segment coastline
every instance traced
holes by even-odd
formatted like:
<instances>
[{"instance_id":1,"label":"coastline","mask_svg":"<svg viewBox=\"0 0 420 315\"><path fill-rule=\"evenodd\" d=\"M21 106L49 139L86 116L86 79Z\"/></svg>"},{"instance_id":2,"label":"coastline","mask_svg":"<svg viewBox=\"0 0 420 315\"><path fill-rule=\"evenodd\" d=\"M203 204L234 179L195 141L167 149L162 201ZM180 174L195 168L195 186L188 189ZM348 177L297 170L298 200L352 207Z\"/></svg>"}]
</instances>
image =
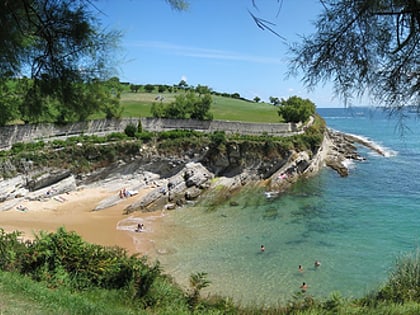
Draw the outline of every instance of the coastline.
<instances>
[{"instance_id":1,"label":"coastline","mask_svg":"<svg viewBox=\"0 0 420 315\"><path fill-rule=\"evenodd\" d=\"M85 241L105 246L118 246L125 249L131 254L142 254L154 259L159 255L158 251L154 246L154 237L159 237L160 232L168 235L168 231L161 231L159 220L165 213L165 206L155 211L136 211L127 213L127 208L138 203L159 187L153 182L146 185L136 185L136 194L130 197L122 199L118 198L122 183L120 178L113 181L102 181L86 186L79 187L75 190L63 193L46 198L30 199L25 198L6 210L0 211L1 226L6 232L21 231L23 239L33 239L40 231L54 232L60 227L64 227L68 232L73 231L80 235ZM321 146L316 155L310 159L310 164L300 176L312 176L317 174L321 168L328 166L334 169L342 176L348 176L348 170L344 162L349 156L355 159L360 159L353 147L342 150L344 146L356 140L352 138L345 139L346 134L335 132L329 130L325 135ZM273 175L270 186L282 190L286 189L295 179L292 178L286 182L282 181L277 175ZM135 232L138 223L143 223L146 229L140 233ZM356 139L358 143L366 146L372 150L377 151L362 140ZM291 160L284 168L291 166L296 161ZM124 184L131 184L127 179ZM223 178L219 183L223 183Z\"/></svg>"},{"instance_id":2,"label":"coastline","mask_svg":"<svg viewBox=\"0 0 420 315\"><path fill-rule=\"evenodd\" d=\"M133 202L135 198L140 198L147 192L147 188L140 190L137 196L130 197L111 207L98 211L93 211L101 201L114 195L118 195L118 191L110 191L103 187L87 187L73 192L66 193L58 196L60 198L51 198L44 201L36 201L24 200L20 205L26 210L21 210L15 207L6 211L0 211L1 228L8 232L18 231L22 232L22 238L32 240L41 232L54 232L60 227L64 227L68 232L73 231L80 235L85 241L105 246L118 246L127 250L129 254L141 253L146 254L152 251L153 243L148 237L148 231L156 229L158 224L158 219L161 215L161 211L151 212L136 212L129 215L123 213L125 207ZM138 233L134 231L138 222L145 222L145 233Z\"/></svg>"}]
</instances>

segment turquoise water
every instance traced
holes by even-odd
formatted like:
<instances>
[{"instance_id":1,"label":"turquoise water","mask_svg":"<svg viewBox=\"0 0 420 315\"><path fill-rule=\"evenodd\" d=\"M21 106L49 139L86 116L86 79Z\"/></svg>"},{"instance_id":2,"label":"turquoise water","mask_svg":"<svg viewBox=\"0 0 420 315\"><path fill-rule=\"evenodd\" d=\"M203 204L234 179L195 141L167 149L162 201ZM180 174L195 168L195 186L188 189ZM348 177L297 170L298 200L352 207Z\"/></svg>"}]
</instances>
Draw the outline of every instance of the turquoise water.
<instances>
[{"instance_id":1,"label":"turquoise water","mask_svg":"<svg viewBox=\"0 0 420 315\"><path fill-rule=\"evenodd\" d=\"M247 191L236 199L239 205L235 207L227 206L211 211L205 208L195 207L184 208L171 212L162 219L162 234L154 239L157 256L166 271L182 284L187 285L189 274L197 272L207 272L211 285L206 291L232 297L240 303L273 304L289 300L304 281L309 285L308 293L318 297L328 296L332 291L338 291L345 297L359 297L383 283L398 256L419 246L420 240L420 194L418 190L418 179L420 175L420 123L410 116L403 124L412 130L406 131L402 137L396 128L397 122L386 117L382 112L365 109L349 111L342 109L318 109L330 128L368 138L386 150L387 157L380 156L364 148L358 150L368 160L361 162L351 162L349 176L343 179L330 169L325 169L316 177L302 181L286 194L276 199L266 199L262 191ZM313 265L315 260L321 260L322 266L316 269ZM260 253L260 244L265 244L266 252ZM298 265L302 265L305 272L298 272Z\"/></svg>"}]
</instances>

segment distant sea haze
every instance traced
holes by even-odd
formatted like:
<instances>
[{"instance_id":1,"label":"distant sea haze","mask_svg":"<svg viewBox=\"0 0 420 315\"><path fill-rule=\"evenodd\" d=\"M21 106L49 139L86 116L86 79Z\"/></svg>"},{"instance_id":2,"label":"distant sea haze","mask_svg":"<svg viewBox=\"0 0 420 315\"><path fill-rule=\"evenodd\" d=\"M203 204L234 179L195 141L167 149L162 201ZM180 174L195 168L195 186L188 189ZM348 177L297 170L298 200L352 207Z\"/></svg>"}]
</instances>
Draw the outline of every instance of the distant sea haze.
<instances>
[{"instance_id":1,"label":"distant sea haze","mask_svg":"<svg viewBox=\"0 0 420 315\"><path fill-rule=\"evenodd\" d=\"M277 198L267 198L263 191L246 191L234 199L239 205L234 207L227 205L211 210L204 206L185 207L169 213L163 218L160 231L154 235L155 250L151 254L160 260L166 271L175 276L176 280L187 287L190 273L207 272L211 285L204 291L230 296L241 303L264 304L274 304L290 300L304 281L308 286L307 292L314 296L325 297L335 290L347 297L360 297L384 282L397 257L403 253L415 250L419 244L420 200L418 185L420 159L420 125L414 118L414 114L404 122L411 131L402 136L396 132L397 122L390 119L379 110L358 108L357 113L341 108L326 108L317 110L331 128L365 138L386 151L385 158L363 147L358 152L368 160L350 163L350 176L342 178L330 169L325 169L316 177L298 182L291 190ZM318 269L313 265L317 259L322 263ZM264 253L260 249L262 244L265 248ZM304 271L297 270L300 264Z\"/></svg>"}]
</instances>

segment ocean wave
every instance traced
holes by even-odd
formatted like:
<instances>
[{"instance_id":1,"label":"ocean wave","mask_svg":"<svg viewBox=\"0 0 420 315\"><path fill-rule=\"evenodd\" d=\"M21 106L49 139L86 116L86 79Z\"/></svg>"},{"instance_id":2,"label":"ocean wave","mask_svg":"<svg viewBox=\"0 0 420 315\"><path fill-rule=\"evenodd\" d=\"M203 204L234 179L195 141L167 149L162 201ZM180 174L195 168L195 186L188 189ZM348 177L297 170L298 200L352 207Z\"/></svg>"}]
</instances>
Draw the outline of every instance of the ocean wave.
<instances>
[{"instance_id":1,"label":"ocean wave","mask_svg":"<svg viewBox=\"0 0 420 315\"><path fill-rule=\"evenodd\" d=\"M359 140L361 144L362 143L367 144L369 148L377 153L382 155L385 157L393 157L397 155L398 155L398 151L392 150L392 149L382 145L372 140L367 137L354 134L337 130L333 128L330 128L333 132L337 132L346 134L353 138Z\"/></svg>"},{"instance_id":2,"label":"ocean wave","mask_svg":"<svg viewBox=\"0 0 420 315\"><path fill-rule=\"evenodd\" d=\"M398 153L398 152L380 144L364 136L357 135L353 134L348 134L355 138L360 140L362 142L369 144L370 148L377 152L381 152L384 157L393 157L399 154Z\"/></svg>"},{"instance_id":3,"label":"ocean wave","mask_svg":"<svg viewBox=\"0 0 420 315\"><path fill-rule=\"evenodd\" d=\"M346 119L354 119L354 117L350 116L327 116L322 118L332 119L330 120Z\"/></svg>"}]
</instances>

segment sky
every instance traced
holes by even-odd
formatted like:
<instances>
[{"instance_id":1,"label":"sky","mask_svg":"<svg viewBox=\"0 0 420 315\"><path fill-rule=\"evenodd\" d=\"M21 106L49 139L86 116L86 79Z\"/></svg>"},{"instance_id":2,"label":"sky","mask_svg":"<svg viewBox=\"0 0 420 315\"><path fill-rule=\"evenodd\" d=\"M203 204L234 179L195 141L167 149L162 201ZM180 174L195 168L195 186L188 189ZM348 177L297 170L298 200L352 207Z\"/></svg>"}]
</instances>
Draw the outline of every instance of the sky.
<instances>
[{"instance_id":1,"label":"sky","mask_svg":"<svg viewBox=\"0 0 420 315\"><path fill-rule=\"evenodd\" d=\"M252 4L252 0L190 0L188 11L175 11L165 0L100 0L94 3L100 11L99 18L107 29L116 29L122 32L121 48L118 53L118 76L122 82L129 82L133 84L177 84L184 79L191 86L204 85L215 91L225 93L238 93L249 100L257 97L268 102L270 97L287 98L295 95L312 100L318 108L329 107L343 107L343 102L334 96L330 85L318 86L312 91L308 91L301 82L301 76L293 77L286 76L289 68L288 44L298 41L301 35L308 35L314 32L313 22L321 8L318 0L256 0L257 10ZM281 37L275 35L267 30L261 30L254 22L249 12L275 23L272 27ZM279 11L279 1L282 5Z\"/></svg>"}]
</instances>

